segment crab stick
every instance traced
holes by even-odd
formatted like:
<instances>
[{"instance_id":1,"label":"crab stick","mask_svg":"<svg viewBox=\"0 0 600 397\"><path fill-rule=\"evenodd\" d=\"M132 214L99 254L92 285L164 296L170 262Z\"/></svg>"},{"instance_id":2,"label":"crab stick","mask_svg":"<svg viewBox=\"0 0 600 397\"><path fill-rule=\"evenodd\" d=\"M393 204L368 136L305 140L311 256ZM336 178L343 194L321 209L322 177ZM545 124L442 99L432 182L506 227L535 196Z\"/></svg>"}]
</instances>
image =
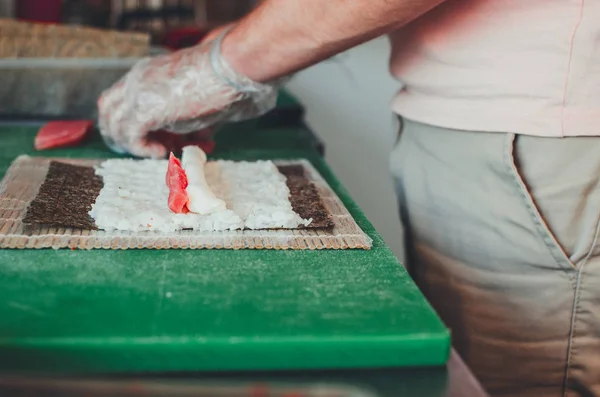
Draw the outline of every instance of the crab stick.
<instances>
[{"instance_id":1,"label":"crab stick","mask_svg":"<svg viewBox=\"0 0 600 397\"><path fill-rule=\"evenodd\" d=\"M205 165L207 161L206 154L197 146L185 146L182 150L182 155L181 164L187 178L187 184L186 191L188 199L187 206L190 212L206 215L212 213L226 210L226 203L222 200L216 197L207 183L205 177Z\"/></svg>"}]
</instances>

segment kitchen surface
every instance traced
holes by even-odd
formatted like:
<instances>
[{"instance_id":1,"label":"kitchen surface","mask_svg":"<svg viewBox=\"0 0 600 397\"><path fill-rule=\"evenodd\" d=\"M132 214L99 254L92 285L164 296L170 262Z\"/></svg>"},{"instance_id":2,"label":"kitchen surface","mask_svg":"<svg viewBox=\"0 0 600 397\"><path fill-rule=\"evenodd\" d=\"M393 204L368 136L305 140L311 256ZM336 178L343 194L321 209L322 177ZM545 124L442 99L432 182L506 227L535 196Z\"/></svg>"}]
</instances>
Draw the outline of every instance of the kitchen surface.
<instances>
[{"instance_id":1,"label":"kitchen surface","mask_svg":"<svg viewBox=\"0 0 600 397\"><path fill-rule=\"evenodd\" d=\"M198 387L228 387L242 383L302 385L329 383L342 386L333 395L355 395L353 387L362 387L381 396L413 395L432 396L484 396L475 379L456 354L448 356L448 336L405 272L323 161L320 152L324 149L315 134L302 125L301 119L281 119L276 111L258 120L225 127L215 135L216 146L212 156L230 158L308 158L327 179L375 242L373 250L361 252L211 251L80 251L0 250L4 265L2 291L18 299L10 298L2 313L4 334L0 347L4 386L15 390L34 386L18 382L23 374L75 375L77 379L93 374L92 383L78 384L81 390L132 387L111 380L133 377L138 386L140 373L148 381L176 381L203 382ZM0 128L3 139L1 169L5 171L16 153L34 153L30 145L38 125L6 122ZM83 146L52 151L53 156L74 158L111 156L96 137ZM299 104L285 92L279 105L284 114ZM34 387L69 388L68 383L39 383ZM311 337L295 341L287 336L299 332ZM189 279L193 273L205 280L197 283ZM356 337L331 338L332 332ZM321 297L327 295L327 310ZM324 310L333 317L321 316Z\"/></svg>"}]
</instances>

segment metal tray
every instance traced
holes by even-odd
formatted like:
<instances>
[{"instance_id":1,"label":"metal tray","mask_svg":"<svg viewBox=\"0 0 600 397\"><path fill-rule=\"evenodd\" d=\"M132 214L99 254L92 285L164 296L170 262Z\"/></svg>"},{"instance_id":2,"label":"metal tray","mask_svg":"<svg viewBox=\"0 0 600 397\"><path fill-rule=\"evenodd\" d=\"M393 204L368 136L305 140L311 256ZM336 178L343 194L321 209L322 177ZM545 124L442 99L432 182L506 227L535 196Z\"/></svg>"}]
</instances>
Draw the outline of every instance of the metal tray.
<instances>
[{"instance_id":1,"label":"metal tray","mask_svg":"<svg viewBox=\"0 0 600 397\"><path fill-rule=\"evenodd\" d=\"M126 74L140 58L111 58L81 59L23 58L21 59L0 59L0 117L25 118L77 118L94 119L97 114L97 100L101 93ZM161 48L153 48L150 55L157 55L167 52Z\"/></svg>"}]
</instances>

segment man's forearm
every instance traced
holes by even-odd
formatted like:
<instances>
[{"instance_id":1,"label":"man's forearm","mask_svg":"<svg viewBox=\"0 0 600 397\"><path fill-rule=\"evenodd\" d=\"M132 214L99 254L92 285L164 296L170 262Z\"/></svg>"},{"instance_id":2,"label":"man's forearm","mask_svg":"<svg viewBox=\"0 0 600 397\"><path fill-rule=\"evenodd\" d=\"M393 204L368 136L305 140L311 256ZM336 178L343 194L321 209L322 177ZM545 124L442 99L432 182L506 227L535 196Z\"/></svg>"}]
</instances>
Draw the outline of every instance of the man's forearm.
<instances>
[{"instance_id":1,"label":"man's forearm","mask_svg":"<svg viewBox=\"0 0 600 397\"><path fill-rule=\"evenodd\" d=\"M433 8L445 0L265 0L258 8L241 20L225 38L222 44L222 54L235 70L258 82L264 82L284 76L312 65L357 45L398 28Z\"/></svg>"}]
</instances>

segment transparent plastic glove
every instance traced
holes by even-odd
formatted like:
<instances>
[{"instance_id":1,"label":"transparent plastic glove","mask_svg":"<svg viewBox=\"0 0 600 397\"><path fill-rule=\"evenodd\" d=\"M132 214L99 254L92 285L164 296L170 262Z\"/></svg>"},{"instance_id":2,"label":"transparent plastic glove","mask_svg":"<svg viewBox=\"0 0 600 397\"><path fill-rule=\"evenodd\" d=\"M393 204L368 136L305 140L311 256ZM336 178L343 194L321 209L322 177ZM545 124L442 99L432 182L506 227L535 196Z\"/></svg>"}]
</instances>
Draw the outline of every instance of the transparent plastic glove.
<instances>
[{"instance_id":1,"label":"transparent plastic glove","mask_svg":"<svg viewBox=\"0 0 600 397\"><path fill-rule=\"evenodd\" d=\"M282 81L265 84L255 82L232 69L220 53L220 42L228 31L224 31L216 40L169 54L141 60L117 83L102 94L98 102L99 127L106 144L113 150L120 153L128 153L141 157L164 158L167 154L165 147L156 142L150 142L146 138L149 131L164 129L172 132L187 133L200 130L224 121L238 121L262 115L273 108L276 103L278 89Z\"/></svg>"}]
</instances>

